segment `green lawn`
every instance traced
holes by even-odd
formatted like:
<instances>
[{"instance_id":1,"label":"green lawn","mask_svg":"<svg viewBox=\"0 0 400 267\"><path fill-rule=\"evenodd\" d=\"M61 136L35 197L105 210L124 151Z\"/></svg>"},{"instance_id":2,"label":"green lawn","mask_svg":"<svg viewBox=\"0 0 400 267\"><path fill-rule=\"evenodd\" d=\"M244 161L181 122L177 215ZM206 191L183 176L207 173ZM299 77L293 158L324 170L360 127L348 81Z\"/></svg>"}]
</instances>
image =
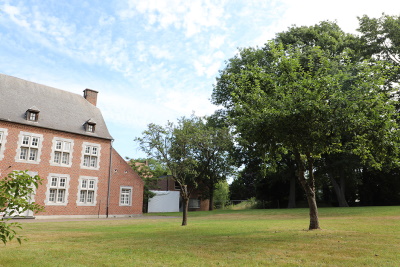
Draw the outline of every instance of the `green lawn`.
<instances>
[{"instance_id":1,"label":"green lawn","mask_svg":"<svg viewBox=\"0 0 400 267\"><path fill-rule=\"evenodd\" d=\"M368 207L364 208L320 208L320 222L322 230L308 231L308 209L276 210L252 210L230 211L194 212L189 215L188 226L182 228L180 218L150 219L141 220L131 219L127 220L48 222L38 220L31 223L23 223L23 232L30 240L20 245L14 241L5 246L0 246L0 266L269 266L400 266L400 207Z\"/></svg>"}]
</instances>

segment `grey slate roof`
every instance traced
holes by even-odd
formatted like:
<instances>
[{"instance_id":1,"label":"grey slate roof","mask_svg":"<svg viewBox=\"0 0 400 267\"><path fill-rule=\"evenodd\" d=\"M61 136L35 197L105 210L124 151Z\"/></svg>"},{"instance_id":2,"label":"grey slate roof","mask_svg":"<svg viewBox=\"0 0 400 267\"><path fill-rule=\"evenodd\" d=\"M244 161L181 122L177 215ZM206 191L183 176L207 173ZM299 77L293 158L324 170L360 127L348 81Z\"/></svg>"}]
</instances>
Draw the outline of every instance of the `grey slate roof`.
<instances>
[{"instance_id":1,"label":"grey slate roof","mask_svg":"<svg viewBox=\"0 0 400 267\"><path fill-rule=\"evenodd\" d=\"M112 139L99 109L87 101L83 96L73 93L28 81L2 74L0 74L0 120L19 123L33 126L46 128L84 135L108 139ZM25 115L26 111L33 108L40 110L38 122L34 122L26 120ZM88 120L96 122L95 134L86 132L84 125Z\"/></svg>"}]
</instances>

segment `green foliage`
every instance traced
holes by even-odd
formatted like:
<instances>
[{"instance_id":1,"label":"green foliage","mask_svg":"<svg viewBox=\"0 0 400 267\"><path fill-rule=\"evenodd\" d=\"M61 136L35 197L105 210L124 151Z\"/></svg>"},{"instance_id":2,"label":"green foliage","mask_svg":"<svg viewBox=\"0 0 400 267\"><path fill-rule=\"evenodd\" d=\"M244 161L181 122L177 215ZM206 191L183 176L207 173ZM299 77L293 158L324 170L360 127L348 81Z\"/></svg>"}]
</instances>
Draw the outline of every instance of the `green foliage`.
<instances>
[{"instance_id":1,"label":"green foliage","mask_svg":"<svg viewBox=\"0 0 400 267\"><path fill-rule=\"evenodd\" d=\"M370 18L366 15L362 16L359 20L360 26L358 30L361 34L361 39L364 43L364 53L368 56L373 56L378 59L383 60L389 61L396 64L396 65L400 65L400 16L391 16L383 14L380 18Z\"/></svg>"},{"instance_id":2,"label":"green foliage","mask_svg":"<svg viewBox=\"0 0 400 267\"><path fill-rule=\"evenodd\" d=\"M230 165L226 164L227 150L231 145L231 139L227 128L214 127L216 120L209 120L193 115L189 118L182 118L178 120L177 124L169 123L165 126L150 124L147 130L143 132L143 137L134 139L139 143L141 148L149 157L153 158L168 168L169 172L180 187L180 193L184 203L183 225L186 225L186 213L190 196L194 189L198 188L199 185L206 186L213 191L213 185L220 180L225 178L230 170Z\"/></svg>"},{"instance_id":3,"label":"green foliage","mask_svg":"<svg viewBox=\"0 0 400 267\"><path fill-rule=\"evenodd\" d=\"M147 130L143 132L143 137L134 139L139 143L142 150L150 157L158 161L167 167L170 173L181 186L188 186L197 187L196 174L196 162L194 158L193 144L194 144L192 137L196 131L196 129L187 119L183 118L179 120L177 126L170 122L165 126L149 124Z\"/></svg>"},{"instance_id":4,"label":"green foliage","mask_svg":"<svg viewBox=\"0 0 400 267\"><path fill-rule=\"evenodd\" d=\"M148 203L149 199L155 196L155 194L149 190L157 189L158 177L169 174L167 168L157 161L153 159L145 159L139 158L141 159L130 159L129 164L132 168L141 178L144 182L144 203Z\"/></svg>"},{"instance_id":5,"label":"green foliage","mask_svg":"<svg viewBox=\"0 0 400 267\"><path fill-rule=\"evenodd\" d=\"M314 162L326 154L347 152L358 156L362 162L376 168L398 162L399 133L397 123L398 116L392 96L396 92L392 86L388 86L388 68L395 69L390 63L378 61L372 58L363 60L358 51L360 42L355 40L354 36L344 34L335 24L323 23L312 27L293 27L287 33L278 34L276 39L269 42L262 48L249 48L241 49L238 55L230 59L225 69L221 71L213 92L213 102L226 108L227 117L234 127L239 145L253 150L272 167L281 160L283 155L292 154L296 161L298 177L306 193L315 227L310 224L310 229L318 228L315 195ZM350 42L355 45L349 47Z\"/></svg>"},{"instance_id":6,"label":"green foliage","mask_svg":"<svg viewBox=\"0 0 400 267\"><path fill-rule=\"evenodd\" d=\"M41 178L38 176L31 176L25 171L14 171L0 181L0 212L3 216L0 221L0 240L5 244L15 238L20 244L22 240L26 240L24 237L17 235L16 227L17 228L21 229L21 225L17 222L7 223L10 218L14 217L23 212L29 210L36 212L43 210L43 207L31 201L31 197L34 193L34 188L37 188L40 183L41 185Z\"/></svg>"},{"instance_id":7,"label":"green foliage","mask_svg":"<svg viewBox=\"0 0 400 267\"><path fill-rule=\"evenodd\" d=\"M223 209L227 206L230 201L230 196L229 185L226 180L222 180L224 181L220 181L216 184L214 192L214 201L215 207Z\"/></svg>"},{"instance_id":8,"label":"green foliage","mask_svg":"<svg viewBox=\"0 0 400 267\"><path fill-rule=\"evenodd\" d=\"M257 142L260 148L264 148L273 155L290 151L298 151L304 155L310 152L314 158L324 153L338 152L347 148L377 166L379 157L372 155L371 147L380 148L371 140L382 141L382 149L389 148L384 143L397 135L395 124L393 120L396 116L393 103L389 98L389 94L381 90L384 80L380 71L382 66L365 62L352 63L346 52L334 57L327 57L319 47L311 48L306 67L302 61L303 53L297 49L285 49L280 45L270 43L262 50L245 49L241 51L240 58L246 58L250 55L263 53L268 61L268 66L261 66L255 62L244 66L239 73L233 72L230 65L223 71L214 93L219 95L221 89L230 91L230 95L226 101L219 101L215 98L215 103L225 105L238 133L248 141ZM345 133L351 134L345 144L343 137ZM236 57L230 64L238 65Z\"/></svg>"}]
</instances>

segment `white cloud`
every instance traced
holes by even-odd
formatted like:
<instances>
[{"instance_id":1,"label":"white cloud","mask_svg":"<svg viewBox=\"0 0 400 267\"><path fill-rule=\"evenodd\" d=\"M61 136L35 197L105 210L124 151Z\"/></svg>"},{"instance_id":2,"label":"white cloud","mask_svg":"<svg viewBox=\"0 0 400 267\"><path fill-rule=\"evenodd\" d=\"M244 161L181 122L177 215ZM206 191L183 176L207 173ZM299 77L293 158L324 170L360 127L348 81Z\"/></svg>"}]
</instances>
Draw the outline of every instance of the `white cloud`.
<instances>
[{"instance_id":1,"label":"white cloud","mask_svg":"<svg viewBox=\"0 0 400 267\"><path fill-rule=\"evenodd\" d=\"M25 18L21 13L21 9L20 8L15 6L11 6L7 4L5 4L2 8L3 12L8 15L13 22L20 26L25 28L29 28L30 26L30 25Z\"/></svg>"},{"instance_id":2,"label":"white cloud","mask_svg":"<svg viewBox=\"0 0 400 267\"><path fill-rule=\"evenodd\" d=\"M177 29L184 29L187 37L190 37L210 27L224 27L224 19L227 16L224 11L224 7L225 1L196 0L192 1L180 0L149 0L145 1L139 0L130 0L128 2L129 10L124 10L119 13L122 18L127 18L134 17L137 13L144 15L149 23L150 24L165 29L171 26Z\"/></svg>"},{"instance_id":3,"label":"white cloud","mask_svg":"<svg viewBox=\"0 0 400 267\"><path fill-rule=\"evenodd\" d=\"M221 51L217 51L213 53L213 54L200 56L198 59L194 60L193 65L196 71L199 76L203 76L204 75L208 77L213 77L217 75L218 71L222 64L224 59L225 59L225 54Z\"/></svg>"},{"instance_id":4,"label":"white cloud","mask_svg":"<svg viewBox=\"0 0 400 267\"><path fill-rule=\"evenodd\" d=\"M193 90L192 88L188 88L188 90L184 91L172 90L168 90L164 96L163 106L168 109L173 111L180 116L189 116L193 111L199 116L210 115L216 110L216 106L212 105L208 99L210 96L203 93L197 90Z\"/></svg>"},{"instance_id":5,"label":"white cloud","mask_svg":"<svg viewBox=\"0 0 400 267\"><path fill-rule=\"evenodd\" d=\"M312 25L324 20L336 20L345 31L353 31L359 25L356 17L365 14L378 18L383 11L390 14L400 11L400 3L392 0L368 1L350 0L325 1L307 0L252 0L240 1L218 0L118 0L109 5L100 1L96 8L85 2L53 1L52 6L40 1L8 1L0 7L2 14L0 18L0 68L5 72L23 78L27 78L60 88L81 92L86 86L100 91L99 105L107 120L121 128L142 129L150 122L162 124L195 111L197 115L211 114L216 108L209 101L214 80L226 60L234 56L237 47L260 46L291 25ZM31 2L37 6L30 6Z\"/></svg>"},{"instance_id":6,"label":"white cloud","mask_svg":"<svg viewBox=\"0 0 400 267\"><path fill-rule=\"evenodd\" d=\"M150 45L149 51L155 58L160 59L172 59L173 57L173 56L170 51L169 51L165 48L161 48L157 46L153 45L151 47Z\"/></svg>"},{"instance_id":7,"label":"white cloud","mask_svg":"<svg viewBox=\"0 0 400 267\"><path fill-rule=\"evenodd\" d=\"M211 49L217 49L221 47L224 44L226 37L225 35L211 35L209 42L209 45Z\"/></svg>"}]
</instances>

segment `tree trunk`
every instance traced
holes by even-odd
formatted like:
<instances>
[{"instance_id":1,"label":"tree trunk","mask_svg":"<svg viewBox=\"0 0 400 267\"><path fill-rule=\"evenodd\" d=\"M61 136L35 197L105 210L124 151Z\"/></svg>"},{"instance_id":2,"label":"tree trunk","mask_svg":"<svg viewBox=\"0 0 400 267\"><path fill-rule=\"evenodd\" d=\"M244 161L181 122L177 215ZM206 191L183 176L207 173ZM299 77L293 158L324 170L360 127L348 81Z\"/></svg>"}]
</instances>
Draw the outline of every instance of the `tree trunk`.
<instances>
[{"instance_id":1,"label":"tree trunk","mask_svg":"<svg viewBox=\"0 0 400 267\"><path fill-rule=\"evenodd\" d=\"M187 218L188 210L189 202L189 198L187 198L182 200L183 202L183 213L182 226L186 226L187 224Z\"/></svg>"},{"instance_id":2,"label":"tree trunk","mask_svg":"<svg viewBox=\"0 0 400 267\"><path fill-rule=\"evenodd\" d=\"M332 175L329 175L329 177L333 186L339 205L339 207L349 207L349 206L345 198L345 184L343 176L341 176L340 181L340 186L333 177Z\"/></svg>"},{"instance_id":3,"label":"tree trunk","mask_svg":"<svg viewBox=\"0 0 400 267\"><path fill-rule=\"evenodd\" d=\"M181 195L182 199L183 211L182 226L186 226L187 224L187 218L189 203L190 196L187 189L187 185L183 185L182 187L181 185Z\"/></svg>"},{"instance_id":4,"label":"tree trunk","mask_svg":"<svg viewBox=\"0 0 400 267\"><path fill-rule=\"evenodd\" d=\"M296 208L296 191L295 193L296 188L295 184L296 182L295 178L297 177L294 176L290 177L290 188L288 204L288 209L292 208Z\"/></svg>"},{"instance_id":5,"label":"tree trunk","mask_svg":"<svg viewBox=\"0 0 400 267\"><path fill-rule=\"evenodd\" d=\"M307 155L307 161L309 176L307 180L305 178L305 174L306 168L304 163L301 157L299 152L295 153L296 160L298 167L298 178L306 194L309 207L310 222L309 226L309 230L320 229L319 224L318 214L318 210L316 202L315 187L315 180L313 170L313 163L314 161L310 154Z\"/></svg>"},{"instance_id":6,"label":"tree trunk","mask_svg":"<svg viewBox=\"0 0 400 267\"><path fill-rule=\"evenodd\" d=\"M209 211L212 211L214 208L214 186L213 184L210 188L209 197Z\"/></svg>"},{"instance_id":7,"label":"tree trunk","mask_svg":"<svg viewBox=\"0 0 400 267\"><path fill-rule=\"evenodd\" d=\"M311 192L313 193L307 193L307 198L309 206L310 214L310 221L309 230L311 230L320 229L319 225L318 210L316 202L315 193L316 192Z\"/></svg>"}]
</instances>

